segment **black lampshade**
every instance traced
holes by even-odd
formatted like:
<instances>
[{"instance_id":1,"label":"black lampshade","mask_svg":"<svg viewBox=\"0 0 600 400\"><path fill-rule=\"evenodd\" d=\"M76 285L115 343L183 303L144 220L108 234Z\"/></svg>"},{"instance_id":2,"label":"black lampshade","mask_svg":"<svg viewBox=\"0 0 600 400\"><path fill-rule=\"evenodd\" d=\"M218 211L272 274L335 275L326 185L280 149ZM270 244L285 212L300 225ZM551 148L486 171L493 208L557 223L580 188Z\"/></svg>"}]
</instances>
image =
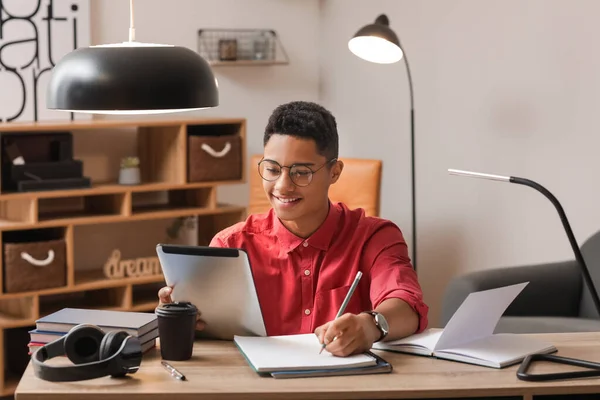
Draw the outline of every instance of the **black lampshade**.
<instances>
[{"instance_id":1,"label":"black lampshade","mask_svg":"<svg viewBox=\"0 0 600 400\"><path fill-rule=\"evenodd\" d=\"M137 43L121 43L123 44L95 46L78 49L64 56L53 69L47 92L47 108L75 112L114 114L144 114L186 111L219 106L218 84L208 63L197 53L184 47Z\"/></svg>"},{"instance_id":2,"label":"black lampshade","mask_svg":"<svg viewBox=\"0 0 600 400\"><path fill-rule=\"evenodd\" d=\"M375 23L367 25L358 30L349 42L348 46L351 52L357 56L368 61L372 62L385 64L397 62L402 59L403 54L398 37L395 33L389 26L389 20L386 15L382 14L375 21Z\"/></svg>"}]
</instances>

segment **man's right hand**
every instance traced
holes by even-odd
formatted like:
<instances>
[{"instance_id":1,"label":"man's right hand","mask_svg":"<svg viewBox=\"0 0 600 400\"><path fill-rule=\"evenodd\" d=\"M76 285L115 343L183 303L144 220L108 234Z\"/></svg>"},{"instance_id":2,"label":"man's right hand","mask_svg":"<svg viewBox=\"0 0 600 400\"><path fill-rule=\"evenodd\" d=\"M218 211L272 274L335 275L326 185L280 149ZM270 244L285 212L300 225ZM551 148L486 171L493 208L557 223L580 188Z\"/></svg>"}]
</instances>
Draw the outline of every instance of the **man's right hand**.
<instances>
[{"instance_id":1,"label":"man's right hand","mask_svg":"<svg viewBox=\"0 0 600 400\"><path fill-rule=\"evenodd\" d=\"M159 301L159 305L170 303L174 302L171 297L172 287L166 286L160 289L158 293ZM204 321L200 319L200 309L198 312L196 326L196 330L200 331L204 329L205 325Z\"/></svg>"}]
</instances>

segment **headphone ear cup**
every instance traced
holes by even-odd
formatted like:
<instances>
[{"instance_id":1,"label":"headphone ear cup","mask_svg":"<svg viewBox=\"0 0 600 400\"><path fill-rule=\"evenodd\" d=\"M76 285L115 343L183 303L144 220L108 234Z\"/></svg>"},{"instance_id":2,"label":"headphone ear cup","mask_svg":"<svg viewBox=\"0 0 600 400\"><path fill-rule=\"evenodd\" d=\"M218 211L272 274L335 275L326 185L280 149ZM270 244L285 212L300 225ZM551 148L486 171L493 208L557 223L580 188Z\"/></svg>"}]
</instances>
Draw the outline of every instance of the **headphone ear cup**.
<instances>
[{"instance_id":1,"label":"headphone ear cup","mask_svg":"<svg viewBox=\"0 0 600 400\"><path fill-rule=\"evenodd\" d=\"M80 364L92 362L99 360L99 351L100 345L104 337L104 332L98 327L90 325L80 325L71 329L66 335L64 343L64 351L69 360L75 364Z\"/></svg>"},{"instance_id":2,"label":"headphone ear cup","mask_svg":"<svg viewBox=\"0 0 600 400\"><path fill-rule=\"evenodd\" d=\"M104 360L110 357L116 353L119 349L125 339L130 336L127 332L123 331L111 331L106 334L102 341L100 345L100 353L99 351L100 360ZM111 376L116 377L122 377L126 375L126 372L121 372L119 373L112 373Z\"/></svg>"},{"instance_id":3,"label":"headphone ear cup","mask_svg":"<svg viewBox=\"0 0 600 400\"><path fill-rule=\"evenodd\" d=\"M101 361L108 358L115 354L119 349L124 340L130 335L124 331L111 331L106 334L102 340L100 346L99 355Z\"/></svg>"}]
</instances>

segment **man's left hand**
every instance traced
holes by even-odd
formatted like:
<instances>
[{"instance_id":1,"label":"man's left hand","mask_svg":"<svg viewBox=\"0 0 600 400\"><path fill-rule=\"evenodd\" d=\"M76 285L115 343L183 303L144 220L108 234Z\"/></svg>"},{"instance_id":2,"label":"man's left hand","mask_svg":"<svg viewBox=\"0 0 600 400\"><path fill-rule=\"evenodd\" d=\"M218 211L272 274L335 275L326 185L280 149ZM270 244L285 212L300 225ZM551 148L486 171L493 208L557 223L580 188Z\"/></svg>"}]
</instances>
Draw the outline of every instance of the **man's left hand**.
<instances>
[{"instance_id":1,"label":"man's left hand","mask_svg":"<svg viewBox=\"0 0 600 400\"><path fill-rule=\"evenodd\" d=\"M325 350L329 352L333 355L345 357L354 354L362 353L369 350L375 341L379 338L380 334L371 316L367 314L355 314L347 313L336 319L318 327L315 331L320 343L326 343Z\"/></svg>"}]
</instances>

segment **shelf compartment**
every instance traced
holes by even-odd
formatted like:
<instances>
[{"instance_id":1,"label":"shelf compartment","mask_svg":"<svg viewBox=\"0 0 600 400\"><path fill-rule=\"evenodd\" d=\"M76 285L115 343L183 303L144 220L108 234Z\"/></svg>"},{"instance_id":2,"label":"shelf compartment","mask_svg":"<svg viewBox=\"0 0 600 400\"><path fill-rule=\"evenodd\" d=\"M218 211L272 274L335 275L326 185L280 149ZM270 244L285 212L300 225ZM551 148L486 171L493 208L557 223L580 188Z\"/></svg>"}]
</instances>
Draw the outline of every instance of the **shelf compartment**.
<instances>
[{"instance_id":1,"label":"shelf compartment","mask_svg":"<svg viewBox=\"0 0 600 400\"><path fill-rule=\"evenodd\" d=\"M11 198L0 201L0 223L35 223L37 215L37 204L35 199L31 198Z\"/></svg>"},{"instance_id":2,"label":"shelf compartment","mask_svg":"<svg viewBox=\"0 0 600 400\"><path fill-rule=\"evenodd\" d=\"M132 286L132 311L147 311L154 310L158 304L159 301L158 296L158 292L165 284L164 279L163 281L143 284L136 284Z\"/></svg>"},{"instance_id":3,"label":"shelf compartment","mask_svg":"<svg viewBox=\"0 0 600 400\"><path fill-rule=\"evenodd\" d=\"M132 220L129 216L126 221L116 223L75 226L73 230L74 246L74 287L80 290L85 289L141 283L157 282L163 279L156 251L156 243L163 243L168 240L174 225L179 221L171 218L159 219ZM195 231L183 231L193 238ZM113 275L114 270L117 276L111 277L106 275ZM132 262L134 267L128 267ZM104 273L105 268L109 274Z\"/></svg>"},{"instance_id":4,"label":"shelf compartment","mask_svg":"<svg viewBox=\"0 0 600 400\"><path fill-rule=\"evenodd\" d=\"M28 344L30 340L29 330L36 328L33 322L31 325L15 328L5 329L3 333L3 345L4 371L4 385L3 392L10 395L9 389L14 391L16 385L25 371L30 360Z\"/></svg>"},{"instance_id":5,"label":"shelf compartment","mask_svg":"<svg viewBox=\"0 0 600 400\"><path fill-rule=\"evenodd\" d=\"M168 126L142 127L138 129L137 141L138 145L138 156L140 163L141 183L165 183L184 184L186 179L185 162L185 155L187 147L185 137L186 137L185 130L183 125Z\"/></svg>"},{"instance_id":6,"label":"shelf compartment","mask_svg":"<svg viewBox=\"0 0 600 400\"><path fill-rule=\"evenodd\" d=\"M56 198L42 198L38 199L38 220L42 222L56 220L90 219L92 220L99 217L120 217L126 215L126 193L117 193L115 194L93 194L82 196L75 196Z\"/></svg>"},{"instance_id":7,"label":"shelf compartment","mask_svg":"<svg viewBox=\"0 0 600 400\"><path fill-rule=\"evenodd\" d=\"M11 298L4 298L0 299L0 327L4 328L21 326L33 323L33 322L37 317L37 300L35 296L31 295L30 296L26 296Z\"/></svg>"},{"instance_id":8,"label":"shelf compartment","mask_svg":"<svg viewBox=\"0 0 600 400\"><path fill-rule=\"evenodd\" d=\"M110 310L122 310L126 309L126 296L127 288L123 286L118 287L105 288L66 293L42 295L39 296L39 313L40 317L47 315L65 308L109 309Z\"/></svg>"},{"instance_id":9,"label":"shelf compartment","mask_svg":"<svg viewBox=\"0 0 600 400\"><path fill-rule=\"evenodd\" d=\"M203 188L189 189L175 189L162 191L146 192L136 192L132 193L132 215L165 212L172 212L178 210L190 210L192 213L194 209L203 208L212 208L216 206L216 191L212 188Z\"/></svg>"}]
</instances>

